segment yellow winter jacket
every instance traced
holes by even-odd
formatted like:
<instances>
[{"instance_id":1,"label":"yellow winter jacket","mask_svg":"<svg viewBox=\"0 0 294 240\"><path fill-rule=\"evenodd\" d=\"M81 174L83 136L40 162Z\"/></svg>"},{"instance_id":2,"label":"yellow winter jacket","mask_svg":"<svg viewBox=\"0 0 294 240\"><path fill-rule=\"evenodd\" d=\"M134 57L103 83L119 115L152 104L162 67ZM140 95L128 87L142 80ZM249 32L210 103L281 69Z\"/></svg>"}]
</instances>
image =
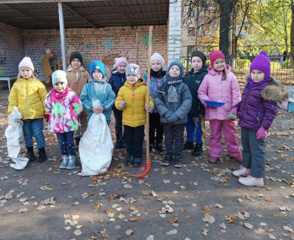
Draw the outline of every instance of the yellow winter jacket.
<instances>
[{"instance_id":1,"label":"yellow winter jacket","mask_svg":"<svg viewBox=\"0 0 294 240\"><path fill-rule=\"evenodd\" d=\"M37 78L34 80L31 78L27 80L21 77L17 82L14 83L8 98L9 102L8 109L8 115L13 111L14 106L17 106L19 111L22 115L22 120L33 119L43 118L45 111L45 98L47 94L47 91L44 84Z\"/></svg>"},{"instance_id":2,"label":"yellow winter jacket","mask_svg":"<svg viewBox=\"0 0 294 240\"><path fill-rule=\"evenodd\" d=\"M123 110L123 118L122 122L124 126L125 125L132 127L136 127L141 126L146 124L146 114L145 105L147 105L147 87L145 86L145 82L143 78L140 78L138 82L134 85L129 84L126 80L125 84L120 89L118 93L117 97L115 101L115 107L120 110ZM119 107L119 103L123 100L127 102L123 109ZM154 109L154 104L151 95L149 99L149 103Z\"/></svg>"}]
</instances>

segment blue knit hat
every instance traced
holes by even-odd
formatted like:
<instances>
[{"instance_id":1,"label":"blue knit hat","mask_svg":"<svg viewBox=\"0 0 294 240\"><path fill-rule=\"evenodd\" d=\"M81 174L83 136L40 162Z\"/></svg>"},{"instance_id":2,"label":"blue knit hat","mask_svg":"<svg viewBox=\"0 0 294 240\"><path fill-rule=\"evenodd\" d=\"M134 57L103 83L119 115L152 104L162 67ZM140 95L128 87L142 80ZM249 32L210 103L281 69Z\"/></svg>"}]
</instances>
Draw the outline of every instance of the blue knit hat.
<instances>
[{"instance_id":1,"label":"blue knit hat","mask_svg":"<svg viewBox=\"0 0 294 240\"><path fill-rule=\"evenodd\" d=\"M103 62L96 60L97 61L93 61L90 65L90 76L93 77L92 75L94 71L94 70L98 69L102 74L104 79L105 71L105 66Z\"/></svg>"},{"instance_id":2,"label":"blue knit hat","mask_svg":"<svg viewBox=\"0 0 294 240\"><path fill-rule=\"evenodd\" d=\"M174 61L170 64L168 68L167 73L169 76L169 72L171 68L173 65L177 65L180 69L180 76L178 77L182 77L184 74L184 68L182 64L179 60L176 60Z\"/></svg>"}]
</instances>

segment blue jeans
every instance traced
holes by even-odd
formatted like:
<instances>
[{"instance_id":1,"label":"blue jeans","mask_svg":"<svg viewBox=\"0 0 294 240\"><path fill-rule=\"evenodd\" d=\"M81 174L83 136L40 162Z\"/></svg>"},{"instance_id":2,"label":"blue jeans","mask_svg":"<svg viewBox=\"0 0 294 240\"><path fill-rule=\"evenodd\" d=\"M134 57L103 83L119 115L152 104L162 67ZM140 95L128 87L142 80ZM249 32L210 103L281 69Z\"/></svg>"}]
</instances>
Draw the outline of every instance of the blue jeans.
<instances>
[{"instance_id":1,"label":"blue jeans","mask_svg":"<svg viewBox=\"0 0 294 240\"><path fill-rule=\"evenodd\" d=\"M203 144L205 136L205 121L204 117L201 117L196 115L192 115L188 114L188 120L186 124L187 140L187 141L191 142L195 142L199 144Z\"/></svg>"},{"instance_id":2,"label":"blue jeans","mask_svg":"<svg viewBox=\"0 0 294 240\"><path fill-rule=\"evenodd\" d=\"M68 132L62 133L56 133L59 142L60 150L62 155L73 156L75 156L76 152L75 154L74 134L74 132L72 131Z\"/></svg>"},{"instance_id":3,"label":"blue jeans","mask_svg":"<svg viewBox=\"0 0 294 240\"><path fill-rule=\"evenodd\" d=\"M253 131L242 127L241 130L241 138L243 149L242 153L243 159L242 165L246 168L250 169L250 174L252 177L259 178L263 177L265 169L265 139L257 139L256 136L257 131Z\"/></svg>"},{"instance_id":4,"label":"blue jeans","mask_svg":"<svg viewBox=\"0 0 294 240\"><path fill-rule=\"evenodd\" d=\"M23 129L25 144L26 147L33 147L33 137L34 137L37 143L38 148L44 148L45 146L45 138L43 132L43 118L39 118L41 119L33 119L23 120Z\"/></svg>"}]
</instances>

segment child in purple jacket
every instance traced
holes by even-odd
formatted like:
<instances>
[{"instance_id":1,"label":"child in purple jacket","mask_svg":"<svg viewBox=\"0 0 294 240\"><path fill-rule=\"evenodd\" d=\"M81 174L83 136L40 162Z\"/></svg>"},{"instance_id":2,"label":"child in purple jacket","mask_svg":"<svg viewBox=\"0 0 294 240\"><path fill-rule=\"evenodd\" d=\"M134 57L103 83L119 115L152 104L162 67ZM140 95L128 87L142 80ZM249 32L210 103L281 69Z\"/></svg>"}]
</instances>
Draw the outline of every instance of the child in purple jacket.
<instances>
[{"instance_id":1,"label":"child in purple jacket","mask_svg":"<svg viewBox=\"0 0 294 240\"><path fill-rule=\"evenodd\" d=\"M263 177L265 169L265 139L267 136L267 132L276 116L277 112L277 102L285 101L288 97L288 93L287 92L280 82L270 77L270 61L265 51L261 51L259 55L252 61L250 68L250 76L244 89L241 102L234 106L230 113L231 114L239 117L239 124L241 127L241 137L243 149L242 153L243 161L239 170L235 170L232 174L237 177L239 177L238 182L246 186L263 186L264 182Z\"/></svg>"}]
</instances>

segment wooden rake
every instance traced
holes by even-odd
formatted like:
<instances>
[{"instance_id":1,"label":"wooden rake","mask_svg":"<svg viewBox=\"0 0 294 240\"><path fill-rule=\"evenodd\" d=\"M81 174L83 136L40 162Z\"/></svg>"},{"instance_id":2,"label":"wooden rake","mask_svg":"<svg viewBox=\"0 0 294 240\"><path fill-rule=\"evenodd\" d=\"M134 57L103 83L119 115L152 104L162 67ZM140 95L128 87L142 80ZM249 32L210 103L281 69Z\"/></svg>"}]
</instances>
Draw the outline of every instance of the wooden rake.
<instances>
[{"instance_id":1,"label":"wooden rake","mask_svg":"<svg viewBox=\"0 0 294 240\"><path fill-rule=\"evenodd\" d=\"M136 174L131 176L138 178L142 178L146 176L149 172L151 168L151 158L149 150L150 141L149 136L149 114L150 113L146 112L146 130L147 134L146 139L146 155L143 156L143 160L142 165L140 171ZM150 26L149 29L149 33L148 52L148 58L147 67L148 71L147 80L147 103L149 106L150 96L150 61L152 50L152 36L153 26Z\"/></svg>"}]
</instances>

